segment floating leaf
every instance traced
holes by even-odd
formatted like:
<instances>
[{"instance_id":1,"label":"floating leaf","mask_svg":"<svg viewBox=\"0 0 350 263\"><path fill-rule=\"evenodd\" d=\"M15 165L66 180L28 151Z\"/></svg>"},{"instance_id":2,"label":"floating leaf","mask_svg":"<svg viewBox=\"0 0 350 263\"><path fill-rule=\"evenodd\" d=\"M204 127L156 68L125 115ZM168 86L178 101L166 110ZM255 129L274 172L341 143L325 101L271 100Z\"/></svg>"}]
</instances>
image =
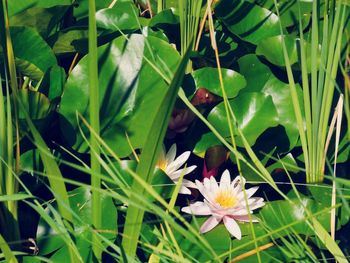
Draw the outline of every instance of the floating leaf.
<instances>
[{"instance_id":1,"label":"floating leaf","mask_svg":"<svg viewBox=\"0 0 350 263\"><path fill-rule=\"evenodd\" d=\"M238 123L239 127L250 144L253 145L258 137L268 128L277 126L278 122L278 115L271 96L266 95L262 93L245 93L229 101ZM208 116L209 121L220 133L223 137L229 137L230 135L224 103L222 102L212 110ZM242 145L241 141L237 140L238 145Z\"/></svg>"},{"instance_id":2,"label":"floating leaf","mask_svg":"<svg viewBox=\"0 0 350 263\"><path fill-rule=\"evenodd\" d=\"M218 69L214 68L202 68L193 72L192 75L193 76L196 88L205 88L214 94L222 97L222 92L218 73ZM226 93L228 98L232 98L237 96L240 90L246 86L246 82L243 76L237 72L229 69L222 69L222 74L224 86Z\"/></svg>"}]
</instances>

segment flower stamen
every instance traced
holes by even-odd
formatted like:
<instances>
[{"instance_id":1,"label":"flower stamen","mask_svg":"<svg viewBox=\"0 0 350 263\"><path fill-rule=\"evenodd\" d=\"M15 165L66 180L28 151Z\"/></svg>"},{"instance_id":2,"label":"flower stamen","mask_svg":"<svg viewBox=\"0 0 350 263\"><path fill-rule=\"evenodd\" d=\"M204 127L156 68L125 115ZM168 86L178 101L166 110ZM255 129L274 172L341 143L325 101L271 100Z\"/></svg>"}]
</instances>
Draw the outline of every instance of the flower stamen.
<instances>
[{"instance_id":1,"label":"flower stamen","mask_svg":"<svg viewBox=\"0 0 350 263\"><path fill-rule=\"evenodd\" d=\"M221 207L226 208L230 208L234 207L238 204L238 200L234 194L230 191L226 190L224 190L218 192L215 198L215 202L219 204Z\"/></svg>"}]
</instances>

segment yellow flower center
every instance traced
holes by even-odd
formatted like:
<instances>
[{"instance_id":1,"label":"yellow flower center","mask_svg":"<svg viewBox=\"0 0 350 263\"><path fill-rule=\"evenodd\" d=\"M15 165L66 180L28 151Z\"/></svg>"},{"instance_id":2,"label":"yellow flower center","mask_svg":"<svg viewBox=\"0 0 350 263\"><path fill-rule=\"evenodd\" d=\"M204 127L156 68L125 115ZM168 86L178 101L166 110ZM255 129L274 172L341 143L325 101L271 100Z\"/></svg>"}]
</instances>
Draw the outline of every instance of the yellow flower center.
<instances>
[{"instance_id":1,"label":"yellow flower center","mask_svg":"<svg viewBox=\"0 0 350 263\"><path fill-rule=\"evenodd\" d=\"M238 202L237 198L229 190L226 190L218 192L215 198L215 202L219 204L221 207L226 208L230 208L236 206Z\"/></svg>"},{"instance_id":2,"label":"yellow flower center","mask_svg":"<svg viewBox=\"0 0 350 263\"><path fill-rule=\"evenodd\" d=\"M166 168L167 168L167 164L166 160L162 159L164 160L159 160L156 165L158 168L165 172Z\"/></svg>"}]
</instances>

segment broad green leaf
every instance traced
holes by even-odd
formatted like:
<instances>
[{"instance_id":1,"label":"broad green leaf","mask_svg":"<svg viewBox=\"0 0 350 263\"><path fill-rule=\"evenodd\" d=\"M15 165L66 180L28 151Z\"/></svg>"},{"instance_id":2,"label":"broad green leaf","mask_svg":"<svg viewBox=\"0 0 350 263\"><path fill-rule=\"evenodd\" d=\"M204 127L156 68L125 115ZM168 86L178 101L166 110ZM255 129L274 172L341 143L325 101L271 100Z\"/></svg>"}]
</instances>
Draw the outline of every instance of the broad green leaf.
<instances>
[{"instance_id":1,"label":"broad green leaf","mask_svg":"<svg viewBox=\"0 0 350 263\"><path fill-rule=\"evenodd\" d=\"M26 10L31 7L49 8L55 6L62 5L60 6L66 5L70 5L74 2L71 0L17 0L15 1L8 1L8 12L10 17L23 11Z\"/></svg>"},{"instance_id":2,"label":"broad green leaf","mask_svg":"<svg viewBox=\"0 0 350 263\"><path fill-rule=\"evenodd\" d=\"M277 126L278 122L278 115L271 96L261 93L244 93L234 99L228 100L232 108L238 123L238 126L242 131L248 142L253 145L258 137L268 128ZM226 137L230 136L229 128L227 124L226 114L224 104L221 103L209 113L208 118L209 122L219 131L222 136ZM237 144L242 145L241 141L238 137Z\"/></svg>"},{"instance_id":3,"label":"broad green leaf","mask_svg":"<svg viewBox=\"0 0 350 263\"><path fill-rule=\"evenodd\" d=\"M74 9L74 15L77 19L86 18L88 15L88 0L77 0ZM98 10L106 8L110 5L112 1L108 0L98 0L100 1L96 1L96 10ZM117 1L120 2L120 1L121 0Z\"/></svg>"},{"instance_id":4,"label":"broad green leaf","mask_svg":"<svg viewBox=\"0 0 350 263\"><path fill-rule=\"evenodd\" d=\"M247 79L247 88L242 90L242 92L253 91L259 91L271 96L277 112L278 118L278 123L284 127L289 140L289 144L288 148L291 149L296 145L299 135L292 103L289 85L276 78L268 66L264 64L254 55L247 55L239 59L238 63L239 65L241 74ZM297 93L300 101L302 98L302 91L299 85L297 88Z\"/></svg>"},{"instance_id":5,"label":"broad green leaf","mask_svg":"<svg viewBox=\"0 0 350 263\"><path fill-rule=\"evenodd\" d=\"M261 62L255 54L249 54L242 57L238 60L238 64L240 69L239 72L245 77L247 84L246 88L241 92L261 92L265 84L268 80L273 74L269 67Z\"/></svg>"},{"instance_id":6,"label":"broad green leaf","mask_svg":"<svg viewBox=\"0 0 350 263\"><path fill-rule=\"evenodd\" d=\"M313 231L306 222L308 215L306 209L313 213L319 212L327 208L323 204L319 202L306 197L302 197L301 202L297 199L292 199L291 198L292 202L287 201L287 200L273 201L268 202L262 209L259 214L259 217L263 219L264 223L271 229L277 229L286 226L291 225L291 228L287 228L284 232L279 233L279 235L283 235L289 232L293 229L300 234L311 235L315 235L314 229ZM329 226L330 214L330 210L317 216L318 220L325 226Z\"/></svg>"},{"instance_id":7,"label":"broad green leaf","mask_svg":"<svg viewBox=\"0 0 350 263\"><path fill-rule=\"evenodd\" d=\"M222 0L215 6L215 14L231 32L246 41L251 43L256 44L261 40L269 37L279 35L280 33L278 16L266 9L254 4L241 0Z\"/></svg>"},{"instance_id":8,"label":"broad green leaf","mask_svg":"<svg viewBox=\"0 0 350 263\"><path fill-rule=\"evenodd\" d=\"M157 38L151 37L145 38L141 35L133 34L127 42L124 37L118 38L109 44L99 48L99 71L100 103L101 136L119 156L125 156L132 152L126 138L127 133L134 148L141 148L146 141L146 135L151 127L150 119L154 118L161 103L167 91L167 86L160 75L151 67L150 62L168 74L172 72L179 58L178 53L167 43ZM76 110L82 114L88 120L88 95L89 89L87 83L88 79L87 72L88 56L85 56L77 65L69 76L61 103L59 111L65 118L60 120L63 134L67 141L72 141L76 135L77 137L73 147L80 152L86 152L88 148L79 133L76 118ZM150 63L145 61L143 57L147 58ZM69 125L71 130L69 133Z\"/></svg>"},{"instance_id":9,"label":"broad green leaf","mask_svg":"<svg viewBox=\"0 0 350 263\"><path fill-rule=\"evenodd\" d=\"M301 9L302 21L303 25L306 27L311 18L312 5L312 1L308 0L288 1L290 0L278 0L277 5L280 12L280 19L283 27L289 27L293 26L297 27L296 24L299 23L299 4ZM275 12L275 7L274 0L258 0L257 3L263 7Z\"/></svg>"},{"instance_id":10,"label":"broad green leaf","mask_svg":"<svg viewBox=\"0 0 350 263\"><path fill-rule=\"evenodd\" d=\"M280 66L285 66L285 63L283 55L282 44L282 36L276 36L267 38L260 41L257 46L256 53L257 55L261 55L265 57L269 61L274 64ZM284 39L291 65L295 64L299 62L298 51L300 49L299 44L300 46L300 40L290 35L286 35ZM311 54L311 44L305 41L304 46L305 51L307 54ZM308 71L310 71L311 65L311 60L310 56L307 56L306 59Z\"/></svg>"},{"instance_id":11,"label":"broad green leaf","mask_svg":"<svg viewBox=\"0 0 350 263\"><path fill-rule=\"evenodd\" d=\"M138 10L135 5L131 2L119 2L112 8L108 8L100 10L96 12L96 24L99 29L104 29L116 31L123 30L130 30L134 31L139 29Z\"/></svg>"},{"instance_id":12,"label":"broad green leaf","mask_svg":"<svg viewBox=\"0 0 350 263\"><path fill-rule=\"evenodd\" d=\"M69 10L70 6L63 6L59 5L61 6L56 6L51 8L35 7L29 8L11 17L10 18L10 26L21 26L30 27L34 29L38 32L45 38L50 34L52 30L63 18L68 19L68 14L67 10Z\"/></svg>"},{"instance_id":13,"label":"broad green leaf","mask_svg":"<svg viewBox=\"0 0 350 263\"><path fill-rule=\"evenodd\" d=\"M79 52L84 51L84 53L88 53L86 51L86 44L85 47L81 47L81 41L87 41L88 35L88 31L84 29L70 29L72 30L65 31L61 31L57 33L48 39L48 41L52 47L53 50L56 55L62 55Z\"/></svg>"},{"instance_id":14,"label":"broad green leaf","mask_svg":"<svg viewBox=\"0 0 350 263\"><path fill-rule=\"evenodd\" d=\"M222 94L218 71L216 68L202 68L192 72L192 74L196 88L205 88L214 94L222 97ZM237 72L229 69L222 69L222 74L224 86L226 93L228 98L232 98L237 96L240 90L246 86L246 82L243 76Z\"/></svg>"},{"instance_id":15,"label":"broad green leaf","mask_svg":"<svg viewBox=\"0 0 350 263\"><path fill-rule=\"evenodd\" d=\"M193 153L197 155L202 158L204 158L206 150L210 147L213 146L218 145L222 145L222 144L212 132L208 132L208 133L203 134L199 141L197 142L193 151Z\"/></svg>"},{"instance_id":16,"label":"broad green leaf","mask_svg":"<svg viewBox=\"0 0 350 263\"><path fill-rule=\"evenodd\" d=\"M213 248L218 255L220 255L230 250L245 244L250 241L250 244L242 248L231 253L231 257L238 256L255 248L249 223L237 222L240 228L242 233L242 239L238 240L232 237L222 222L214 228L207 233L203 234L203 236ZM196 245L181 237L178 237L178 241L181 246L182 250L200 262L206 262L212 260L201 251L196 249ZM202 217L197 217L193 219L191 223L194 227L198 228L209 218L206 216ZM254 223L253 226L257 237L267 234L258 223ZM257 243L262 245L269 242L269 238L265 238ZM224 261L223 257L220 261ZM245 260L241 261L245 263Z\"/></svg>"},{"instance_id":17,"label":"broad green leaf","mask_svg":"<svg viewBox=\"0 0 350 263\"><path fill-rule=\"evenodd\" d=\"M175 25L179 24L179 20L178 16L174 15L173 11L170 9L166 9L155 15L151 20L149 24L150 27L157 27L161 28L163 26L168 24Z\"/></svg>"},{"instance_id":18,"label":"broad green leaf","mask_svg":"<svg viewBox=\"0 0 350 263\"><path fill-rule=\"evenodd\" d=\"M289 139L289 149L294 148L297 143L299 136L298 128L297 128L295 115L293 109L293 105L291 99L291 95L289 85L279 80L273 76L271 76L261 91L264 93L271 96L274 104L276 108L278 117L278 121L285 129ZM302 98L302 91L300 87L301 86L297 86L297 89L299 100L303 99Z\"/></svg>"},{"instance_id":19,"label":"broad green leaf","mask_svg":"<svg viewBox=\"0 0 350 263\"><path fill-rule=\"evenodd\" d=\"M28 76L33 79L38 80L42 77L45 72L51 67L57 64L57 61L52 50L48 45L42 38L34 29L25 27L11 27L11 37L13 42L13 46L16 63L17 68L23 73L21 74Z\"/></svg>"}]
</instances>

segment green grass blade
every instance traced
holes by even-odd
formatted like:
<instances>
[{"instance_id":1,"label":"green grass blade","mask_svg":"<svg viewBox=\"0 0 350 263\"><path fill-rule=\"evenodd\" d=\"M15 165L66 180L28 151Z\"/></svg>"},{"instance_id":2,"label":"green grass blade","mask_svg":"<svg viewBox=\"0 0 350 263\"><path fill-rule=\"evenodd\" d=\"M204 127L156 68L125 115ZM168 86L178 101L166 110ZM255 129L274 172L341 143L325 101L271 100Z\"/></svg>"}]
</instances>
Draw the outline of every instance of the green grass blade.
<instances>
[{"instance_id":1,"label":"green grass blade","mask_svg":"<svg viewBox=\"0 0 350 263\"><path fill-rule=\"evenodd\" d=\"M169 118L179 90L189 60L190 48L188 48L179 65L174 76L167 92L164 98L156 116L152 123L152 127L148 133L146 143L142 151L139 164L137 168L136 173L144 178L147 183L151 183L153 173L166 131ZM134 257L136 251L144 214L144 211L132 206L129 206L126 217L122 244L127 255ZM136 192L141 192L145 193L145 190L138 182L134 181L131 193ZM133 200L134 196L132 194L129 199Z\"/></svg>"},{"instance_id":2,"label":"green grass blade","mask_svg":"<svg viewBox=\"0 0 350 263\"><path fill-rule=\"evenodd\" d=\"M11 263L16 263L18 262L15 256L6 242L1 234L0 235L0 248L5 257L6 261L6 262Z\"/></svg>"},{"instance_id":3,"label":"green grass blade","mask_svg":"<svg viewBox=\"0 0 350 263\"><path fill-rule=\"evenodd\" d=\"M97 38L96 19L95 15L96 11L95 0L89 0L89 86L90 98L89 103L90 121L92 129L98 134L100 133L99 106L98 63L97 46ZM91 150L95 154L91 154L91 183L92 189L100 189L100 178L93 175L100 172L99 154L100 155L98 142L95 136L90 136ZM92 190L92 223L96 230L101 228L102 214L100 201L101 199L99 191ZM92 236L92 247L95 257L100 261L102 251L100 250L98 245L99 241L97 235L93 233Z\"/></svg>"}]
</instances>

